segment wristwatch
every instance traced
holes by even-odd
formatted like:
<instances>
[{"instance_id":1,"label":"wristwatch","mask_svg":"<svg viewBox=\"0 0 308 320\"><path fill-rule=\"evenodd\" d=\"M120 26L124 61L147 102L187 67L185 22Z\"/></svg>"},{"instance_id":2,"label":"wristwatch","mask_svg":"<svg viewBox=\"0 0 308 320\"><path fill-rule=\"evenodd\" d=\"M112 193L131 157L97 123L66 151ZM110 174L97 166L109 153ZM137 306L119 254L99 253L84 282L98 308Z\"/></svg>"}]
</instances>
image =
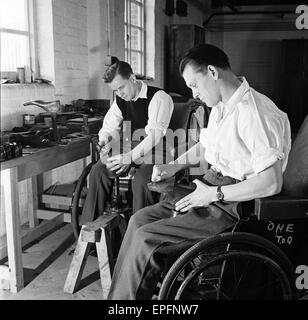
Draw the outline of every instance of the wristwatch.
<instances>
[{"instance_id":1,"label":"wristwatch","mask_svg":"<svg viewBox=\"0 0 308 320\"><path fill-rule=\"evenodd\" d=\"M218 201L220 201L220 202L224 200L224 194L221 189L221 186L218 186L217 189L216 196Z\"/></svg>"}]
</instances>

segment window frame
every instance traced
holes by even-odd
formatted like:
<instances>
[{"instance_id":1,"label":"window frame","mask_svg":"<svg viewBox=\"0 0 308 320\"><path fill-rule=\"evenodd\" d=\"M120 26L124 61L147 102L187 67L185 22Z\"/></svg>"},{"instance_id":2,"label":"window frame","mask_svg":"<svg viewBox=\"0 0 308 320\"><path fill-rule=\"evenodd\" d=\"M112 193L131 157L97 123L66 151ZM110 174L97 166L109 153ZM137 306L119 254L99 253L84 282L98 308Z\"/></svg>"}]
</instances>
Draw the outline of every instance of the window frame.
<instances>
[{"instance_id":1,"label":"window frame","mask_svg":"<svg viewBox=\"0 0 308 320\"><path fill-rule=\"evenodd\" d=\"M30 70L31 78L31 82L33 82L35 77L38 76L38 69L37 48L37 44L36 21L36 11L35 0L26 0L25 12L26 30L20 30L4 28L0 28L1 33L3 32L9 34L14 34L23 35L27 37L26 53L27 61L27 65L24 67L28 67ZM17 75L17 70L15 71L0 70L1 78L7 78L15 80Z\"/></svg>"},{"instance_id":2,"label":"window frame","mask_svg":"<svg viewBox=\"0 0 308 320\"><path fill-rule=\"evenodd\" d=\"M145 0L125 0L124 21L124 34L125 38L124 39L125 61L131 64L131 53L136 53L140 54L141 60L141 73L134 70L135 74L140 77L145 77L146 73L145 66L145 58L146 54L145 49L145 31L146 33L145 26ZM141 26L136 25L131 23L131 4L139 6L141 11L140 16L140 21ZM141 36L140 50L136 49L132 49L131 40L132 29L140 30Z\"/></svg>"}]
</instances>

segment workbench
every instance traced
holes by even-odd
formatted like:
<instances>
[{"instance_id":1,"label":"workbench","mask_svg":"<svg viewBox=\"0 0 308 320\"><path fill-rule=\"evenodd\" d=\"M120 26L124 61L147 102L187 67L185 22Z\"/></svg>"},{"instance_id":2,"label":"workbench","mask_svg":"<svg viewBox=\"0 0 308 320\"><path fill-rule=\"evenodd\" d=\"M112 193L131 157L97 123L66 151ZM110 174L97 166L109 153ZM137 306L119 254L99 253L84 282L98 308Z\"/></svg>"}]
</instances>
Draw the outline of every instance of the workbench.
<instances>
[{"instance_id":1,"label":"workbench","mask_svg":"<svg viewBox=\"0 0 308 320\"><path fill-rule=\"evenodd\" d=\"M6 161L1 163L1 184L4 188L4 202L6 229L6 235L0 237L0 261L8 256L8 265L0 265L0 289L8 289L12 292L17 292L24 287L23 267L22 256L22 247L30 243L47 232L66 221L63 213L57 213L53 212L53 216L48 216L47 220L40 220L44 218L44 209L40 208L41 199L43 187L43 173L74 161L88 157L91 153L91 138L86 136L72 141L65 145L58 145L42 149L37 149L34 153ZM29 218L29 228L26 230L22 230L20 221L18 183L27 179L28 184Z\"/></svg>"}]
</instances>

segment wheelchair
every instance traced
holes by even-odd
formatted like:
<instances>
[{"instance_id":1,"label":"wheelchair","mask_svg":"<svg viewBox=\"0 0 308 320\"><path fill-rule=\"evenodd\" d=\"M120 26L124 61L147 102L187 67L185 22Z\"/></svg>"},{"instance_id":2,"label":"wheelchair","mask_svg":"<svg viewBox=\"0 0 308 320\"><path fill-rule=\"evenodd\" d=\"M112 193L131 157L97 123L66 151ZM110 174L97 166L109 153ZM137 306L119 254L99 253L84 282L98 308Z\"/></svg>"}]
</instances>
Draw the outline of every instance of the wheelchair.
<instances>
[{"instance_id":1,"label":"wheelchair","mask_svg":"<svg viewBox=\"0 0 308 320\"><path fill-rule=\"evenodd\" d=\"M112 194L109 200L106 205L106 213L110 213L117 212L118 214L122 214L128 221L128 213L132 208L132 200L131 181L131 177L126 174L121 174L119 175L114 175L113 179L114 179ZM84 202L88 192L88 176L94 164L98 161L100 161L99 156L99 152L97 148L93 148L94 154L92 162L85 167L77 181L73 195L71 209L71 223L74 235L77 241L81 230L81 225L79 224L79 220L81 216ZM92 142L96 147L98 141L97 137L92 137Z\"/></svg>"},{"instance_id":2,"label":"wheelchair","mask_svg":"<svg viewBox=\"0 0 308 320\"><path fill-rule=\"evenodd\" d=\"M307 284L299 283L297 271L298 266L308 266L308 115L300 129L292 146L289 156L288 164L283 177L283 191L278 195L240 203L237 209L241 218L233 228L222 233L198 242L178 257L165 274L161 283L158 295L158 300L243 300L275 299L282 300L298 299L308 293Z\"/></svg>"},{"instance_id":3,"label":"wheelchair","mask_svg":"<svg viewBox=\"0 0 308 320\"><path fill-rule=\"evenodd\" d=\"M178 157L178 151L179 149L183 150L183 144L186 151L191 143L197 139L201 128L207 125L208 117L209 119L210 109L201 102L194 99L189 99L188 101L184 101L181 99L174 98L174 110L170 122L169 128L174 131L181 128L185 129L185 134L176 138L174 142L174 158ZM130 175L124 174L125 175L115 176L112 195L108 202L106 207L108 212L116 212L125 216L126 220L128 220L132 209L132 194L131 179L134 178ZM92 167L99 159L99 155L95 147L91 150L96 150L92 158L92 162L86 166L77 181L73 194L71 208L71 223L74 235L77 241L81 230L79 223L81 215L84 201L87 195L88 176ZM92 137L92 145L97 145L98 140L97 137Z\"/></svg>"}]
</instances>

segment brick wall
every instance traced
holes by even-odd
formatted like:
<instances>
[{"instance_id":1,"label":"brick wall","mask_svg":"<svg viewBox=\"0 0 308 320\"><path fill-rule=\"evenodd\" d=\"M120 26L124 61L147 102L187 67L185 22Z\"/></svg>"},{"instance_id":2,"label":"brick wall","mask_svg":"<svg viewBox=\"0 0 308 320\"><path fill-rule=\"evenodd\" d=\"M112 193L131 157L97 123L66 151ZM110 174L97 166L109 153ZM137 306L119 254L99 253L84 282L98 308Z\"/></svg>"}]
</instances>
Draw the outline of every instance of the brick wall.
<instances>
[{"instance_id":1,"label":"brick wall","mask_svg":"<svg viewBox=\"0 0 308 320\"><path fill-rule=\"evenodd\" d=\"M45 111L39 107L33 106L23 106L23 103L33 100L40 100L51 101L55 99L54 92L54 86L50 85L42 84L6 84L1 86L1 131L10 130L16 126L22 126L23 120L22 115L26 113L34 114L36 115Z\"/></svg>"},{"instance_id":2,"label":"brick wall","mask_svg":"<svg viewBox=\"0 0 308 320\"><path fill-rule=\"evenodd\" d=\"M87 38L88 34L87 29L87 0L53 0L53 21L54 31L53 29L54 45L55 81L56 97L63 103L68 103L79 98L89 99L89 82L88 49Z\"/></svg>"}]
</instances>

